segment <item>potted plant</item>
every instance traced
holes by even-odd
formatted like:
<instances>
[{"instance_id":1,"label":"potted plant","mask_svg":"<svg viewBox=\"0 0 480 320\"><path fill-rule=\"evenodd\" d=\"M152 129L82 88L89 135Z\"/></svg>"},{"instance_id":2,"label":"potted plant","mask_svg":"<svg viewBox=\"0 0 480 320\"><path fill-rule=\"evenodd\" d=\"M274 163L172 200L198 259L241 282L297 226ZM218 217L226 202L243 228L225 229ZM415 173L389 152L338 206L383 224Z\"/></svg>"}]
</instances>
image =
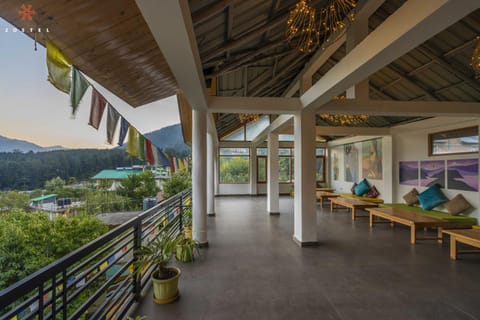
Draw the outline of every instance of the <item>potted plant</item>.
<instances>
[{"instance_id":1,"label":"potted plant","mask_svg":"<svg viewBox=\"0 0 480 320\"><path fill-rule=\"evenodd\" d=\"M199 255L198 242L190 238L187 238L187 236L182 234L177 237L176 242L176 259L181 262L193 262L194 260L195 253Z\"/></svg>"},{"instance_id":2,"label":"potted plant","mask_svg":"<svg viewBox=\"0 0 480 320\"><path fill-rule=\"evenodd\" d=\"M154 301L159 304L164 304L173 302L179 297L178 282L181 272L179 268L166 266L174 254L177 240L166 232L161 232L158 237L146 246L144 246L135 252L138 259L135 263L136 267L136 272L139 273L143 270L153 264L154 269L152 273L152 279L154 290Z\"/></svg>"},{"instance_id":3,"label":"potted plant","mask_svg":"<svg viewBox=\"0 0 480 320\"><path fill-rule=\"evenodd\" d=\"M185 238L190 239L192 239L192 211L191 207L184 207L183 210L182 223L183 221L184 232Z\"/></svg>"}]
</instances>

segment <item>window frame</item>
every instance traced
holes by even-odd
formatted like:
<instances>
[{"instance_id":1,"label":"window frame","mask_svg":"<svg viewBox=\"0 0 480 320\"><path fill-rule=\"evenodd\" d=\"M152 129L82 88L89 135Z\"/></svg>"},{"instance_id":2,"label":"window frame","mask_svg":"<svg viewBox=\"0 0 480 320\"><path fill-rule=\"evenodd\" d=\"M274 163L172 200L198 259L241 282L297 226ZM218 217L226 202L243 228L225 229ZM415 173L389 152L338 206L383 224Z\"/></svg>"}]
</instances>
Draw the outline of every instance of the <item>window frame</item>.
<instances>
[{"instance_id":1,"label":"window frame","mask_svg":"<svg viewBox=\"0 0 480 320\"><path fill-rule=\"evenodd\" d=\"M257 184L266 184L268 181L268 172L267 168L268 162L268 156L259 155L261 156L257 156L256 179ZM265 181L260 181L259 178L259 161L261 158L264 162L265 160Z\"/></svg>"},{"instance_id":2,"label":"window frame","mask_svg":"<svg viewBox=\"0 0 480 320\"><path fill-rule=\"evenodd\" d=\"M326 182L326 159L325 155L317 155L316 158L316 162L318 159L322 159L323 163L322 177L323 179L321 180L317 180L316 178L316 182L318 182L322 183ZM317 173L316 163L315 166L315 173Z\"/></svg>"},{"instance_id":3,"label":"window frame","mask_svg":"<svg viewBox=\"0 0 480 320\"><path fill-rule=\"evenodd\" d=\"M250 176L250 172L251 168L250 164L251 158L250 149L246 147L218 147L218 162L217 179L219 186L220 184L229 185L233 185L250 184L251 177ZM224 157L247 157L248 159L248 178L247 182L222 182L220 177L221 165L221 158ZM248 151L248 155L228 154L221 154L220 148L221 149L233 149L247 149Z\"/></svg>"},{"instance_id":4,"label":"window frame","mask_svg":"<svg viewBox=\"0 0 480 320\"><path fill-rule=\"evenodd\" d=\"M478 154L479 152L480 151L462 152L452 152L437 154L433 153L433 144L434 140L433 136L442 134L455 133L462 132L462 131L466 132L469 130L476 130L477 136L479 136L479 130L478 126L472 126L470 127L460 128L456 129L437 132L428 134L428 156L432 157L443 156L455 155L472 154Z\"/></svg>"}]
</instances>

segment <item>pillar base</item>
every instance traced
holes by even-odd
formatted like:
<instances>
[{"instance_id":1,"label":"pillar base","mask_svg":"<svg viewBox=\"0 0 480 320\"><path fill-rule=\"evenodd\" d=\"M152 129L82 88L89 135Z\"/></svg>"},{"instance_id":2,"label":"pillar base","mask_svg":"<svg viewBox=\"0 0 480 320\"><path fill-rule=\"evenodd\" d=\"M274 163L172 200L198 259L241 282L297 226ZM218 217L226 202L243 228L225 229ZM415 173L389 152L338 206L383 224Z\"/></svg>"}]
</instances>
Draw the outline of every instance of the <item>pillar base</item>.
<instances>
[{"instance_id":1,"label":"pillar base","mask_svg":"<svg viewBox=\"0 0 480 320\"><path fill-rule=\"evenodd\" d=\"M298 246L303 247L315 247L319 246L319 241L301 241L294 236L293 235L293 240Z\"/></svg>"},{"instance_id":2,"label":"pillar base","mask_svg":"<svg viewBox=\"0 0 480 320\"><path fill-rule=\"evenodd\" d=\"M214 212L212 213L207 213L207 216L212 217L216 216L216 213Z\"/></svg>"},{"instance_id":3,"label":"pillar base","mask_svg":"<svg viewBox=\"0 0 480 320\"><path fill-rule=\"evenodd\" d=\"M199 243L198 247L201 248L208 248L209 246L208 240L207 242L201 243Z\"/></svg>"},{"instance_id":4,"label":"pillar base","mask_svg":"<svg viewBox=\"0 0 480 320\"><path fill-rule=\"evenodd\" d=\"M280 212L269 212L269 215L272 216L276 216L280 215Z\"/></svg>"}]
</instances>

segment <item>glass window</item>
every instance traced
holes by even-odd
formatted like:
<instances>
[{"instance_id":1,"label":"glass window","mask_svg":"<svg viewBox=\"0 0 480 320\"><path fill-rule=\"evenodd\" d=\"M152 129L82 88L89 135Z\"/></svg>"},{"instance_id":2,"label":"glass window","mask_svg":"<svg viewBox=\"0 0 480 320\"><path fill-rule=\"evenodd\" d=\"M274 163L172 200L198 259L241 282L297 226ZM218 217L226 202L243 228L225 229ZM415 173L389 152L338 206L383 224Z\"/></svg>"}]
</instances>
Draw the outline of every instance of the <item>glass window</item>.
<instances>
[{"instance_id":1,"label":"glass window","mask_svg":"<svg viewBox=\"0 0 480 320\"><path fill-rule=\"evenodd\" d=\"M257 182L260 183L266 183L267 181L267 158L263 156L261 156L257 158Z\"/></svg>"},{"instance_id":2,"label":"glass window","mask_svg":"<svg viewBox=\"0 0 480 320\"><path fill-rule=\"evenodd\" d=\"M270 122L269 116L261 116L257 121L251 122L246 125L246 139L247 141L251 141L266 128L269 126Z\"/></svg>"},{"instance_id":3,"label":"glass window","mask_svg":"<svg viewBox=\"0 0 480 320\"><path fill-rule=\"evenodd\" d=\"M245 139L245 133L244 126L242 126L242 127L236 130L222 138L221 140L226 141L244 141Z\"/></svg>"},{"instance_id":4,"label":"glass window","mask_svg":"<svg viewBox=\"0 0 480 320\"><path fill-rule=\"evenodd\" d=\"M279 141L294 141L294 135L290 134L280 134L278 135Z\"/></svg>"},{"instance_id":5,"label":"glass window","mask_svg":"<svg viewBox=\"0 0 480 320\"><path fill-rule=\"evenodd\" d=\"M316 161L316 181L321 182L325 182L325 157L323 156L317 156Z\"/></svg>"},{"instance_id":6,"label":"glass window","mask_svg":"<svg viewBox=\"0 0 480 320\"><path fill-rule=\"evenodd\" d=\"M325 148L317 148L316 151L316 155L319 156L324 156L325 154Z\"/></svg>"},{"instance_id":7,"label":"glass window","mask_svg":"<svg viewBox=\"0 0 480 320\"><path fill-rule=\"evenodd\" d=\"M292 149L288 148L279 148L279 156L289 156L293 154Z\"/></svg>"},{"instance_id":8,"label":"glass window","mask_svg":"<svg viewBox=\"0 0 480 320\"><path fill-rule=\"evenodd\" d=\"M220 168L219 173L219 179L220 183L249 183L249 148L220 148L219 153L219 164Z\"/></svg>"},{"instance_id":9,"label":"glass window","mask_svg":"<svg viewBox=\"0 0 480 320\"><path fill-rule=\"evenodd\" d=\"M287 183L291 181L291 174L292 170L291 161L291 157L279 157L279 182L282 183Z\"/></svg>"},{"instance_id":10,"label":"glass window","mask_svg":"<svg viewBox=\"0 0 480 320\"><path fill-rule=\"evenodd\" d=\"M266 148L257 148L257 155L260 156L267 156L268 154L268 149Z\"/></svg>"},{"instance_id":11,"label":"glass window","mask_svg":"<svg viewBox=\"0 0 480 320\"><path fill-rule=\"evenodd\" d=\"M429 155L444 155L449 154L472 153L479 153L479 142L478 127L470 127L431 134L429 136Z\"/></svg>"}]
</instances>

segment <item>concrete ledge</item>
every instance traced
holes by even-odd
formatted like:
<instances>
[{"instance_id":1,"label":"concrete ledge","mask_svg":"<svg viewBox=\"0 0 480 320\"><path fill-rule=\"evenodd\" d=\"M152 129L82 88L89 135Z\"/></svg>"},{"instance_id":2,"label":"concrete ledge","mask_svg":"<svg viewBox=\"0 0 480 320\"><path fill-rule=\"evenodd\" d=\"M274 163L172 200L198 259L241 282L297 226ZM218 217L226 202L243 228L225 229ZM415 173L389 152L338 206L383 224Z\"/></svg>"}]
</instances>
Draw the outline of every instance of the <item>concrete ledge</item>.
<instances>
[{"instance_id":1,"label":"concrete ledge","mask_svg":"<svg viewBox=\"0 0 480 320\"><path fill-rule=\"evenodd\" d=\"M307 241L303 242L299 240L294 236L293 235L293 240L298 246L303 247L315 247L319 246L319 242L317 241Z\"/></svg>"},{"instance_id":2,"label":"concrete ledge","mask_svg":"<svg viewBox=\"0 0 480 320\"><path fill-rule=\"evenodd\" d=\"M280 212L269 212L269 215L272 216L276 216L280 215Z\"/></svg>"}]
</instances>

